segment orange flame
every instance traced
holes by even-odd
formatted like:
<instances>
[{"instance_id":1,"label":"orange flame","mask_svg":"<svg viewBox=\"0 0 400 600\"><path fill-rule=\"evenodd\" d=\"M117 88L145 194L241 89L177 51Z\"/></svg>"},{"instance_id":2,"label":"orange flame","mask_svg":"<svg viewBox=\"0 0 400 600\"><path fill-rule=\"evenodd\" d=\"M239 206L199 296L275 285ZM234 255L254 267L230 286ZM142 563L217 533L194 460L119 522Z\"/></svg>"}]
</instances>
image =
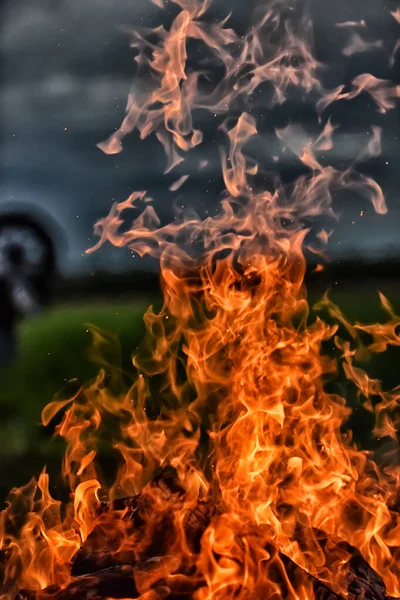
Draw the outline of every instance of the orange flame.
<instances>
[{"instance_id":1,"label":"orange flame","mask_svg":"<svg viewBox=\"0 0 400 600\"><path fill-rule=\"evenodd\" d=\"M327 391L325 383L341 368L366 408L376 416L375 435L394 438L399 427L399 388L385 392L380 381L370 378L358 364L366 356L400 344L398 317L385 297L380 298L389 318L386 324L350 324L326 295L316 308L328 310L337 325L329 325L320 318L310 319L304 284L306 221L319 215L333 216L332 191L342 188L359 190L381 215L387 210L379 183L349 167L343 171L322 164L316 153L332 149L334 127L328 119L316 140L292 124L276 134L311 172L271 192L262 188L262 167L246 155L246 144L258 134L259 125L249 106L233 124L223 123L227 147L221 149L222 173L226 188L218 214L203 220L191 212L162 227L147 192L135 192L95 226L100 239L93 250L107 241L159 259L164 302L158 314L150 307L145 316L147 335L143 346L134 357L135 378L129 390L123 390L121 370L102 359L102 371L70 399L55 400L42 411L44 425L64 411L56 432L68 443L62 471L72 500L63 504L51 497L47 473L11 495L1 522L1 548L6 557L2 598L13 598L18 589L40 590L54 584L61 588L72 582L71 561L82 546L97 554L113 539L113 555L138 566L133 575L141 599L159 598L152 585L161 578L168 590L189 580L196 582L195 599L208 600L246 599L314 599L309 573L345 596L352 545L384 580L388 594L400 596L400 468L392 464L381 470L369 452L358 449L345 425L352 411L342 396ZM305 94L311 92L321 116L330 103L368 92L381 112L395 108L400 88L366 73L355 78L350 92L324 90L318 78L319 64L312 55L311 21L305 16L291 15L291 6L282 0L271 0L243 37L225 26L227 21L207 22L208 0L173 0L180 9L171 27L132 32L132 43L138 52L139 84L130 95L124 124L101 147L106 153L120 152L124 135L137 128L142 138L154 133L166 151L168 172L183 160L183 154L202 142L202 133L194 127L193 112L200 108L227 117L263 84L271 86L274 103L282 103L292 87ZM224 78L206 91L199 73L188 68L188 38L201 41L224 68ZM195 549L186 536L188 517L200 501L216 507ZM141 492L140 528L135 530L124 509L101 510L102 502L135 497ZM105 445L116 457L117 473L111 485L100 473L98 455ZM183 492L151 484L160 468L172 467ZM125 210L143 203L145 208L128 230L120 231ZM152 544L161 549L151 571L140 570L140 562ZM376 126L365 156L378 154L380 130ZM95 346L100 349L116 342L93 328ZM329 340L341 355L337 361L323 352L323 344ZM326 244L330 234L324 229L316 236ZM140 87L146 73L151 72L151 85ZM290 574L283 557L294 562ZM170 187L177 190L185 176ZM348 337L339 338L339 325ZM152 0L161 9L163 1Z\"/></svg>"}]
</instances>

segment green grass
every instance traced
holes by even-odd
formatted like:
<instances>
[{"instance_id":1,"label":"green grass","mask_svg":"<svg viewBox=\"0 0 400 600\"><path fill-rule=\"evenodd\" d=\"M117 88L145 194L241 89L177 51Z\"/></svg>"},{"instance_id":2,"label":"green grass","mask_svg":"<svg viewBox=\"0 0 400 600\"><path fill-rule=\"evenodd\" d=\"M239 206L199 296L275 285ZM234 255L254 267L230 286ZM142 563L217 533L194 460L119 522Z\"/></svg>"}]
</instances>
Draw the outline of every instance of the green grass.
<instances>
[{"instance_id":1,"label":"green grass","mask_svg":"<svg viewBox=\"0 0 400 600\"><path fill-rule=\"evenodd\" d=\"M143 315L148 305L144 300L126 300L113 304L102 302L54 307L35 318L22 323L19 330L19 350L18 357L12 367L0 368L0 437L1 441L0 464L0 495L3 499L9 487L23 484L33 475L37 475L44 464L50 464L56 470L60 464L60 445L51 439L50 432L40 426L41 411L57 392L65 386L69 380L76 379L82 383L94 377L99 367L89 360L87 352L92 339L87 327L88 323L116 334L120 341L123 365L129 368L131 354L134 352L144 333ZM376 289L380 288L391 301L396 309L400 311L400 284L380 282L379 287L376 283L367 282L353 287L337 285L333 287L331 296L350 319L371 322L385 319ZM389 387L398 383L398 369L399 353L394 352L386 356L381 355L370 366L371 375L381 377ZM310 288L310 303L317 300L324 290Z\"/></svg>"},{"instance_id":2,"label":"green grass","mask_svg":"<svg viewBox=\"0 0 400 600\"><path fill-rule=\"evenodd\" d=\"M134 303L131 307L127 304L112 306L107 305L58 307L22 324L20 328L19 352L16 361L10 368L2 369L0 395L2 405L23 406L25 420L31 422L38 419L38 409L46 404L58 390L62 388L66 381L75 378L81 381L85 381L94 376L98 369L87 358L85 350L90 346L91 336L87 324L93 324L103 329L116 333L126 354L130 354L140 340L144 332L143 315L147 305Z\"/></svg>"},{"instance_id":3,"label":"green grass","mask_svg":"<svg viewBox=\"0 0 400 600\"><path fill-rule=\"evenodd\" d=\"M116 334L121 344L121 354L124 358L124 365L129 366L131 355L144 334L143 314L148 306L143 300L110 305L100 303L56 307L20 325L18 357L12 366L0 368L0 436L1 442L0 465L0 495L4 494L12 485L21 485L33 474L37 475L44 464L57 460L60 454L60 445L51 440L50 433L41 426L41 411L48 402L73 379L83 383L94 377L100 368L91 361L88 355L92 337L86 324L91 324Z\"/></svg>"}]
</instances>

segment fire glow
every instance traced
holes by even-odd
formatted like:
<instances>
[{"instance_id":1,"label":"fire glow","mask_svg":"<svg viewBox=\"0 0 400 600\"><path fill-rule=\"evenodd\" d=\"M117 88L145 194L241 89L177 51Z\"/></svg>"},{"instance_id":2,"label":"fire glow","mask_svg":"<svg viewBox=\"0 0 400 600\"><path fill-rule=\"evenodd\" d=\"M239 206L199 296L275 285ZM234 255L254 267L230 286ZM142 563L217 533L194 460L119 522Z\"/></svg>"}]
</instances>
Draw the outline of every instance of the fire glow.
<instances>
[{"instance_id":1,"label":"fire glow","mask_svg":"<svg viewBox=\"0 0 400 600\"><path fill-rule=\"evenodd\" d=\"M310 319L304 280L306 268L305 250L321 255L330 233L322 229L311 244L305 224L316 217L334 217L332 193L344 188L366 197L378 214L386 213L385 199L378 182L356 171L355 163L340 171L319 158L333 147L336 126L325 112L331 104L367 93L381 115L396 107L400 87L365 73L354 78L350 89L325 90L320 79L322 67L312 54L312 23L306 14L299 15L286 0L260 1L248 32L242 36L229 27L229 19L218 21L207 18L211 0L172 0L176 14L170 26L131 32L131 46L137 50L137 85L130 96L124 123L100 148L109 154L121 152L124 136L137 129L142 139L154 134L165 149L168 173L180 165L171 190L185 193L185 154L203 143L203 133L196 125L196 110L227 118L219 130L227 139L220 155L225 191L217 213L204 219L183 209L171 223L162 225L145 191L135 192L95 226L100 245L107 242L159 260L164 304L158 313L150 307L145 316L147 335L133 361L136 377L130 389L123 392L122 374L105 363L96 380L83 386L72 398L52 401L41 413L45 426L62 410L56 433L68 442L62 470L71 498L66 504L52 498L47 472L21 489L12 491L1 521L3 600L58 598L157 598L308 600L317 597L368 597L368 590L356 588L353 563L356 558L384 581L382 596L400 597L400 467L391 463L380 469L369 452L358 449L345 425L351 413L344 398L325 389L341 367L365 407L375 415L375 436L398 439L400 389L387 390L356 364L358 359L400 344L399 320L385 296L380 297L389 319L381 325L350 324L326 295L319 304L338 324L327 324L320 318ZM252 97L265 86L270 106L283 103L293 92L315 105L321 129L315 139L296 126L276 130L277 138L309 169L290 184L266 190L261 164L246 155L246 144L260 134ZM210 87L206 66L193 70L188 55L188 40L198 41L225 75ZM103 479L97 458L103 437L109 436L119 469L111 485ZM370 142L355 162L381 153L381 128L372 124ZM125 210L143 208L129 229L121 230ZM356 31L351 38L345 54L367 50ZM330 340L340 354L338 361L323 352L322 344ZM108 591L99 593L98 582L81 575L97 573ZM107 340L94 330L96 348L101 348ZM348 340L338 337L339 324L347 330ZM360 25L346 22L346 30ZM162 11L163 0L153 1ZM377 40L367 48L382 46Z\"/></svg>"}]
</instances>

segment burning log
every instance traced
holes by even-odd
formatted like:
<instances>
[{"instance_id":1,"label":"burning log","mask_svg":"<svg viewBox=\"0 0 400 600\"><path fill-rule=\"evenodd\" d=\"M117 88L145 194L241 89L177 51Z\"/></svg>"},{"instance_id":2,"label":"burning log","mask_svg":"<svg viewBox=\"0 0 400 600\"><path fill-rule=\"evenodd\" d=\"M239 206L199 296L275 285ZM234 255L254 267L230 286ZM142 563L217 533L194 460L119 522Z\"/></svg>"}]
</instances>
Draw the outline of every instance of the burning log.
<instances>
[{"instance_id":1,"label":"burning log","mask_svg":"<svg viewBox=\"0 0 400 600\"><path fill-rule=\"evenodd\" d=\"M190 600L197 589L205 584L204 578L196 576L194 563L183 567L179 560L166 552L162 555L158 554L155 547L165 549L165 530L158 531L155 542L145 548L147 555L135 560L131 552L121 552L118 548L118 538L104 538L101 526L93 531L74 558L71 571L72 579L65 589L55 586L39 591L20 591L15 600L105 600L110 598L154 600ZM269 564L275 564L273 584L277 584L284 591L288 582L306 582L312 585L316 600L344 600L344 597L331 590L328 585L306 572L272 545L268 543ZM394 600L386 596L385 586L381 578L355 550L351 549L353 557L350 562L350 568L347 579L347 600ZM133 535L142 530L145 525L144 515L151 507L148 494L143 493L131 498L120 499L113 503L100 503L99 512L105 515L122 511L122 518L126 525L125 534ZM184 519L184 529L189 545L196 554L199 550L202 535L218 511L211 503L197 501L194 507L186 511ZM173 477L164 474L153 481L150 487L162 493L165 499L172 502L178 500L181 505L185 498L185 492ZM289 589L285 597L292 598ZM166 577L176 570L173 577Z\"/></svg>"},{"instance_id":2,"label":"burning log","mask_svg":"<svg viewBox=\"0 0 400 600\"><path fill-rule=\"evenodd\" d=\"M17 596L17 600L43 600L47 599L62 600L67 600L71 599L80 600L90 600L106 599L111 597L118 598L138 598L138 593L135 587L134 580L132 576L133 570L129 565L124 565L102 570L81 576L72 581L65 589L61 590L56 587L52 586L44 590L35 592L21 591Z\"/></svg>"},{"instance_id":3,"label":"burning log","mask_svg":"<svg viewBox=\"0 0 400 600\"><path fill-rule=\"evenodd\" d=\"M189 600L193 597L194 592L205 582L198 578L191 587L188 576L177 578L177 589L163 581L162 575L158 580L156 573L169 557L153 557L139 565L121 565L78 576L64 589L53 587L37 592L20 591L16 600L104 600L110 598L140 598L148 600L176 599ZM361 559L353 562L347 599L352 600L391 600L385 593L385 588L381 578ZM316 600L344 600L344 597L333 592L327 585L313 578L302 570L292 561L275 550L271 548L271 560L276 558L284 564L287 575L291 581L300 578L312 580L313 587ZM148 577L157 579L143 596L137 588L136 581ZM279 583L284 584L283 580Z\"/></svg>"},{"instance_id":4,"label":"burning log","mask_svg":"<svg viewBox=\"0 0 400 600\"><path fill-rule=\"evenodd\" d=\"M103 536L101 526L92 532L75 557L71 571L73 576L78 576L120 565L132 563L132 552L119 548L119 541L118 537ZM124 535L132 538L135 534L145 538L146 514L153 509L150 494L143 493L131 498L118 500L112 503L102 503L99 510L105 515L112 512L121 514L124 525ZM197 501L193 507L186 510L184 514L183 527L188 545L194 553L199 553L201 536L218 510L209 502ZM141 562L151 559L160 554L163 549L165 555L168 551L168 535L170 531L170 519L168 514L167 518L162 518L158 523L158 529L153 542L149 539L149 545L144 545L139 557L135 560ZM186 496L185 492L175 479L168 474L164 473L151 482L150 489L155 489L162 494L163 498L171 503L176 499L180 508Z\"/></svg>"}]
</instances>

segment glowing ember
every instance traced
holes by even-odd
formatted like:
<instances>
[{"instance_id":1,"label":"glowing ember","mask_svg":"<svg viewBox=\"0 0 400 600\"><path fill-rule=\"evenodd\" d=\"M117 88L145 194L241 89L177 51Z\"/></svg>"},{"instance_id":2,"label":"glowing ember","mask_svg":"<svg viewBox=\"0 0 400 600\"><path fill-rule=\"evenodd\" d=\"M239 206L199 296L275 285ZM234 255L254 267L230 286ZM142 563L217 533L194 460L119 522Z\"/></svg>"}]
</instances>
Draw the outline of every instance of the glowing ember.
<instances>
[{"instance_id":1,"label":"glowing ember","mask_svg":"<svg viewBox=\"0 0 400 600\"><path fill-rule=\"evenodd\" d=\"M159 314L150 308L145 316L148 337L133 361L137 375L129 391L123 392L122 374L106 363L95 382L88 383L71 399L51 402L42 413L46 426L59 411L65 410L56 432L68 442L62 471L72 499L64 504L51 498L47 474L10 495L8 508L2 513L3 599L13 598L20 589L32 591L23 597L46 598L65 588L66 597L100 597L98 575L79 580L79 565L90 564L86 573L110 566L103 576L117 597L162 598L187 593L198 600L315 598L315 582L347 597L357 552L384 581L387 595L400 596L400 467L391 465L381 470L368 452L359 450L344 426L351 412L343 398L324 389L326 381L337 373L339 363L322 352L322 343L330 340L340 352L339 362L360 399L376 418L375 436L397 438L400 390L387 391L355 364L358 359L400 343L397 317L385 297L380 298L389 318L385 325L351 325L326 296L318 305L347 330L349 341L338 337L338 326L309 320L304 282L306 249L320 254L330 234L323 228L310 243L305 223L318 216L333 217L332 191L343 188L359 191L381 215L387 210L379 183L349 167L342 171L330 166L321 155L332 149L336 127L324 113L331 103L369 93L381 114L395 107L400 87L366 73L355 78L350 89L324 90L319 78L321 65L313 58L311 21L283 0L261 2L246 36L228 27L228 21L208 21L209 0L173 0L180 9L171 26L132 32L131 45L138 50L138 91L130 94L125 122L101 148L110 154L121 151L124 135L137 128L142 138L154 133L167 152L167 172L183 161L183 154L202 143L202 134L196 125L196 109L231 117L219 128L226 133L226 146L221 151L222 172L226 189L217 214L204 220L192 212L182 211L172 223L162 226L145 192L136 192L96 225L100 245L107 241L159 259L164 302ZM270 104L282 103L293 93L315 101L322 129L315 139L293 124L276 132L279 139L310 170L291 184L266 190L261 165L246 156L246 144L258 136L259 126L251 95L266 85ZM224 67L224 77L211 85L200 69L189 68L188 39L201 43L214 63ZM110 444L120 466L111 486L101 476L97 454L103 444ZM379 155L381 129L374 125L369 144L357 160ZM126 208L144 209L128 230L120 231ZM355 33L345 55L372 48ZM136 592L116 592L123 576L134 584ZM93 331L97 349L108 342L99 331ZM167 466L175 472L171 479L156 476ZM177 175L170 189L177 190L187 179ZM341 28L364 26L364 21L340 24ZM37 592L54 585L46 596ZM162 9L162 0L153 0Z\"/></svg>"}]
</instances>

